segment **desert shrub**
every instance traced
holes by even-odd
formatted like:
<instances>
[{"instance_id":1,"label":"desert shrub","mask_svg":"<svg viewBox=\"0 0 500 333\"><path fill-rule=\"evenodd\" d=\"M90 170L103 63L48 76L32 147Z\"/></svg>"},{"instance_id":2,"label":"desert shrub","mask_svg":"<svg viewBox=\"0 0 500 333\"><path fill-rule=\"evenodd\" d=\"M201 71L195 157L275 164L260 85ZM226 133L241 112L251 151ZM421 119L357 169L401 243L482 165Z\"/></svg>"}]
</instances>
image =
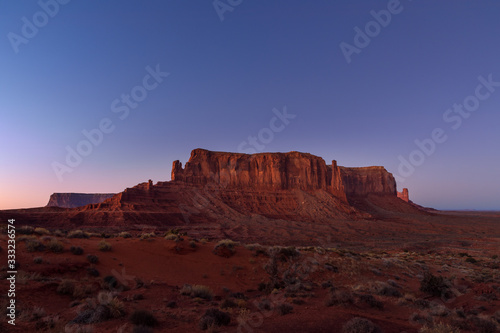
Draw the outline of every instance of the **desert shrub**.
<instances>
[{"instance_id":1,"label":"desert shrub","mask_svg":"<svg viewBox=\"0 0 500 333\"><path fill-rule=\"evenodd\" d=\"M52 233L54 236L60 237L64 237L65 235L61 230L58 229L56 230Z\"/></svg>"},{"instance_id":2,"label":"desert shrub","mask_svg":"<svg viewBox=\"0 0 500 333\"><path fill-rule=\"evenodd\" d=\"M98 277L100 274L98 270L93 267L88 267L87 270L88 275L89 275L93 277Z\"/></svg>"},{"instance_id":3,"label":"desert shrub","mask_svg":"<svg viewBox=\"0 0 500 333\"><path fill-rule=\"evenodd\" d=\"M197 248L197 246L196 242L192 240L192 241L189 242L189 246L192 248Z\"/></svg>"},{"instance_id":4,"label":"desert shrub","mask_svg":"<svg viewBox=\"0 0 500 333\"><path fill-rule=\"evenodd\" d=\"M62 280L58 286L57 291L57 293L64 295L71 295L73 294L75 289L75 285L73 281L69 280Z\"/></svg>"},{"instance_id":5,"label":"desert shrub","mask_svg":"<svg viewBox=\"0 0 500 333\"><path fill-rule=\"evenodd\" d=\"M41 236L40 239L42 242L49 242L56 238L54 238L51 236L44 235L46 236Z\"/></svg>"},{"instance_id":6,"label":"desert shrub","mask_svg":"<svg viewBox=\"0 0 500 333\"><path fill-rule=\"evenodd\" d=\"M264 310L268 311L271 310L271 302L267 299L263 299L262 301L258 303L258 307L260 310Z\"/></svg>"},{"instance_id":7,"label":"desert shrub","mask_svg":"<svg viewBox=\"0 0 500 333\"><path fill-rule=\"evenodd\" d=\"M120 237L125 238L130 238L133 236L128 232L123 231L125 232L121 232L117 235Z\"/></svg>"},{"instance_id":8,"label":"desert shrub","mask_svg":"<svg viewBox=\"0 0 500 333\"><path fill-rule=\"evenodd\" d=\"M402 295L396 288L388 284L383 282L379 282L376 286L376 291L378 295L396 297L401 297Z\"/></svg>"},{"instance_id":9,"label":"desert shrub","mask_svg":"<svg viewBox=\"0 0 500 333\"><path fill-rule=\"evenodd\" d=\"M30 239L25 242L26 247L26 250L29 252L44 251L45 249L45 245L44 245L37 239Z\"/></svg>"},{"instance_id":10,"label":"desert shrub","mask_svg":"<svg viewBox=\"0 0 500 333\"><path fill-rule=\"evenodd\" d=\"M34 227L30 226L22 226L16 230L16 233L26 235L30 235L34 233Z\"/></svg>"},{"instance_id":11,"label":"desert shrub","mask_svg":"<svg viewBox=\"0 0 500 333\"><path fill-rule=\"evenodd\" d=\"M52 239L47 245L48 249L55 253L60 253L64 251L64 247L62 243L56 239Z\"/></svg>"},{"instance_id":12,"label":"desert shrub","mask_svg":"<svg viewBox=\"0 0 500 333\"><path fill-rule=\"evenodd\" d=\"M184 284L182 288L180 290L180 294L183 295L191 295L192 291L192 286L189 284Z\"/></svg>"},{"instance_id":13,"label":"desert shrub","mask_svg":"<svg viewBox=\"0 0 500 333\"><path fill-rule=\"evenodd\" d=\"M438 316L442 317L447 316L450 312L446 306L439 304L433 304L432 308L430 310L430 314L433 316Z\"/></svg>"},{"instance_id":14,"label":"desert shrub","mask_svg":"<svg viewBox=\"0 0 500 333\"><path fill-rule=\"evenodd\" d=\"M299 253L294 246L287 247L283 247L277 246L272 249L276 254L277 255L279 260L283 262L287 261L288 259L296 257L300 255L300 251Z\"/></svg>"},{"instance_id":15,"label":"desert shrub","mask_svg":"<svg viewBox=\"0 0 500 333\"><path fill-rule=\"evenodd\" d=\"M360 301L361 301L373 308L382 309L384 306L384 304L380 301L376 299L373 295L368 294L364 294L359 296Z\"/></svg>"},{"instance_id":16,"label":"desert shrub","mask_svg":"<svg viewBox=\"0 0 500 333\"><path fill-rule=\"evenodd\" d=\"M235 248L239 243L233 241L229 239L225 239L220 241L214 246L213 253L220 256L224 257L228 257L232 256L235 252Z\"/></svg>"},{"instance_id":17,"label":"desert shrub","mask_svg":"<svg viewBox=\"0 0 500 333\"><path fill-rule=\"evenodd\" d=\"M347 291L337 290L332 290L330 294L326 301L326 305L328 306L339 305L344 305L344 306L355 303L354 302L353 294Z\"/></svg>"},{"instance_id":18,"label":"desert shrub","mask_svg":"<svg viewBox=\"0 0 500 333\"><path fill-rule=\"evenodd\" d=\"M174 235L178 235L180 234L180 230L176 228L172 229L171 229L165 233L165 236L172 234Z\"/></svg>"},{"instance_id":19,"label":"desert shrub","mask_svg":"<svg viewBox=\"0 0 500 333\"><path fill-rule=\"evenodd\" d=\"M225 299L221 302L220 307L222 309L233 308L237 307L237 305L233 300L229 299Z\"/></svg>"},{"instance_id":20,"label":"desert shrub","mask_svg":"<svg viewBox=\"0 0 500 333\"><path fill-rule=\"evenodd\" d=\"M115 289L119 286L119 282L114 275L110 275L103 277L103 287L108 288L106 289L113 290Z\"/></svg>"},{"instance_id":21,"label":"desert shrub","mask_svg":"<svg viewBox=\"0 0 500 333\"><path fill-rule=\"evenodd\" d=\"M94 300L87 300L86 302L79 312L76 318L69 323L86 324L90 324L102 322L107 320L111 318L110 309L106 306L101 304L97 304Z\"/></svg>"},{"instance_id":22,"label":"desert shrub","mask_svg":"<svg viewBox=\"0 0 500 333\"><path fill-rule=\"evenodd\" d=\"M102 241L98 244L98 248L99 250L104 252L109 251L113 250L112 249L112 248L111 244L110 244L103 240L104 241Z\"/></svg>"},{"instance_id":23,"label":"desert shrub","mask_svg":"<svg viewBox=\"0 0 500 333\"><path fill-rule=\"evenodd\" d=\"M71 246L70 248L70 252L75 255L82 255L84 251L82 251L84 250L80 247Z\"/></svg>"},{"instance_id":24,"label":"desert shrub","mask_svg":"<svg viewBox=\"0 0 500 333\"><path fill-rule=\"evenodd\" d=\"M369 320L364 318L359 317L355 317L350 320L343 325L342 329L342 333L381 333L382 331L379 326L378 326Z\"/></svg>"},{"instance_id":25,"label":"desert shrub","mask_svg":"<svg viewBox=\"0 0 500 333\"><path fill-rule=\"evenodd\" d=\"M156 236L154 232L151 233L145 233L141 234L140 239L141 240L152 240L151 238L157 237Z\"/></svg>"},{"instance_id":26,"label":"desert shrub","mask_svg":"<svg viewBox=\"0 0 500 333\"><path fill-rule=\"evenodd\" d=\"M35 264L39 264L43 263L43 258L41 257L34 257L33 261Z\"/></svg>"},{"instance_id":27,"label":"desert shrub","mask_svg":"<svg viewBox=\"0 0 500 333\"><path fill-rule=\"evenodd\" d=\"M100 304L108 307L110 311L110 316L113 318L117 318L121 317L125 314L125 310L123 302L122 302L116 297L114 293L106 291L102 291L98 293L97 300Z\"/></svg>"},{"instance_id":28,"label":"desert shrub","mask_svg":"<svg viewBox=\"0 0 500 333\"><path fill-rule=\"evenodd\" d=\"M281 316L288 314L292 312L293 308L290 304L285 303L281 303L283 304L280 304L276 307L278 314L283 315Z\"/></svg>"},{"instance_id":29,"label":"desert shrub","mask_svg":"<svg viewBox=\"0 0 500 333\"><path fill-rule=\"evenodd\" d=\"M98 262L99 260L97 256L95 255L89 254L88 256L87 254L87 259L90 263L94 264Z\"/></svg>"},{"instance_id":30,"label":"desert shrub","mask_svg":"<svg viewBox=\"0 0 500 333\"><path fill-rule=\"evenodd\" d=\"M447 296L449 290L449 286L448 282L444 277L440 276L436 276L430 273L426 273L422 281L421 280L420 290L430 294L437 297L443 296Z\"/></svg>"},{"instance_id":31,"label":"desert shrub","mask_svg":"<svg viewBox=\"0 0 500 333\"><path fill-rule=\"evenodd\" d=\"M230 316L228 313L221 311L217 309L208 309L205 313L200 320L199 324L199 328L203 330L207 330L207 329L215 327L215 326L219 327L224 325L225 326L229 325L230 321Z\"/></svg>"},{"instance_id":32,"label":"desert shrub","mask_svg":"<svg viewBox=\"0 0 500 333\"><path fill-rule=\"evenodd\" d=\"M26 242L30 240L38 240L37 236L31 235L21 235L16 237L16 242L18 243L22 242Z\"/></svg>"},{"instance_id":33,"label":"desert shrub","mask_svg":"<svg viewBox=\"0 0 500 333\"><path fill-rule=\"evenodd\" d=\"M253 244L249 244L245 245L245 248L251 251L255 251L254 256L257 256L262 255L266 257L269 257L269 254L266 247L261 245L262 244L255 243Z\"/></svg>"},{"instance_id":34,"label":"desert shrub","mask_svg":"<svg viewBox=\"0 0 500 333\"><path fill-rule=\"evenodd\" d=\"M174 241L178 240L178 236L174 234L167 234L164 238L167 240L174 240Z\"/></svg>"},{"instance_id":35,"label":"desert shrub","mask_svg":"<svg viewBox=\"0 0 500 333\"><path fill-rule=\"evenodd\" d=\"M39 235L50 235L50 231L44 228L38 227L34 229L34 233L38 234Z\"/></svg>"},{"instance_id":36,"label":"desert shrub","mask_svg":"<svg viewBox=\"0 0 500 333\"><path fill-rule=\"evenodd\" d=\"M135 310L130 317L130 321L135 325L139 326L154 327L158 325L158 321L155 317L150 311L144 310Z\"/></svg>"},{"instance_id":37,"label":"desert shrub","mask_svg":"<svg viewBox=\"0 0 500 333\"><path fill-rule=\"evenodd\" d=\"M72 294L73 298L80 299L84 298L94 292L94 289L92 285L76 285Z\"/></svg>"},{"instance_id":38,"label":"desert shrub","mask_svg":"<svg viewBox=\"0 0 500 333\"><path fill-rule=\"evenodd\" d=\"M67 238L88 238L90 237L88 233L81 230L72 230L74 231L70 231L67 235Z\"/></svg>"},{"instance_id":39,"label":"desert shrub","mask_svg":"<svg viewBox=\"0 0 500 333\"><path fill-rule=\"evenodd\" d=\"M214 295L213 291L208 286L198 285L193 285L192 288L191 297L197 297L208 300L212 300Z\"/></svg>"},{"instance_id":40,"label":"desert shrub","mask_svg":"<svg viewBox=\"0 0 500 333\"><path fill-rule=\"evenodd\" d=\"M428 314L424 312L419 313L415 312L410 315L410 322L412 322L422 324L429 324L433 322L433 318Z\"/></svg>"},{"instance_id":41,"label":"desert shrub","mask_svg":"<svg viewBox=\"0 0 500 333\"><path fill-rule=\"evenodd\" d=\"M431 327L424 325L419 331L419 333L461 333L460 329L454 327L446 324L441 323L437 323L439 324L436 324Z\"/></svg>"},{"instance_id":42,"label":"desert shrub","mask_svg":"<svg viewBox=\"0 0 500 333\"><path fill-rule=\"evenodd\" d=\"M474 264L477 263L477 260L472 257L467 257L465 260L466 262Z\"/></svg>"}]
</instances>

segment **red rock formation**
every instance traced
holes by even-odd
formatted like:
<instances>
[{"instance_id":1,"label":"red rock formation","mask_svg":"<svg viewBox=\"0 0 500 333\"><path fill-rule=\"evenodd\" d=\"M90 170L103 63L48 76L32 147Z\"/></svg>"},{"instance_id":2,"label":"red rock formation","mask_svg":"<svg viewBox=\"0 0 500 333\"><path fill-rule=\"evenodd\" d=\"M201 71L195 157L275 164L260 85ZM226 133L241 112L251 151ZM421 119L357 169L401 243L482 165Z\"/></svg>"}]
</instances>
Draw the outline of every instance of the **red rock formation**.
<instances>
[{"instance_id":1,"label":"red rock formation","mask_svg":"<svg viewBox=\"0 0 500 333\"><path fill-rule=\"evenodd\" d=\"M49 208L19 212L44 225L50 223L68 224L93 226L152 225L162 226L187 224L228 223L245 228L242 222L255 217L283 221L301 221L317 224L329 224L333 221L357 220L381 214L368 202L380 199L377 206L386 205L390 210L405 211L407 204L396 198L396 184L393 176L382 167L348 168L338 166L335 160L328 166L322 158L310 154L297 152L248 154L217 152L200 149L194 149L185 167L178 161L173 162L171 177L173 181L154 184L151 180L125 190L102 202L97 202L74 209Z\"/></svg>"},{"instance_id":2,"label":"red rock formation","mask_svg":"<svg viewBox=\"0 0 500 333\"><path fill-rule=\"evenodd\" d=\"M208 183L216 183L228 189L236 188L270 190L285 190L298 189L305 190L328 189L327 178L328 169L323 159L310 154L297 152L281 153L263 153L250 155L238 153L214 152L202 149L196 149L192 151L191 156L184 169L179 161L173 161L171 180L198 185L204 185Z\"/></svg>"},{"instance_id":3,"label":"red rock formation","mask_svg":"<svg viewBox=\"0 0 500 333\"><path fill-rule=\"evenodd\" d=\"M396 196L396 183L392 174L387 171L384 167L378 166L373 166L371 167L364 167L354 168L340 167L342 179L347 197L348 196L365 196L369 194L388 195Z\"/></svg>"},{"instance_id":4,"label":"red rock formation","mask_svg":"<svg viewBox=\"0 0 500 333\"><path fill-rule=\"evenodd\" d=\"M50 197L47 207L53 207L72 208L84 206L90 204L100 203L113 196L114 194L105 193L103 194L95 194L73 193L53 193Z\"/></svg>"},{"instance_id":5,"label":"red rock formation","mask_svg":"<svg viewBox=\"0 0 500 333\"><path fill-rule=\"evenodd\" d=\"M287 190L298 189L307 191L324 190L342 200L346 201L346 192L342 175L342 168L337 166L337 162L332 160L332 165L327 165L322 158L306 153L295 152L283 153L263 153L250 155L238 153L214 152L202 149L196 149L191 152L191 156L184 169L178 160L173 162L171 177L172 181L198 185L213 183L221 185L226 189L281 190ZM370 193L372 187L378 191L378 187L371 186L362 193ZM377 175L381 176L385 169L382 168ZM355 169L350 172L355 175ZM374 178L373 183L377 183Z\"/></svg>"},{"instance_id":6,"label":"red rock formation","mask_svg":"<svg viewBox=\"0 0 500 333\"><path fill-rule=\"evenodd\" d=\"M397 192L397 197L405 201L405 202L409 202L410 201L409 198L409 193L407 188L403 188L403 191L401 192Z\"/></svg>"}]
</instances>

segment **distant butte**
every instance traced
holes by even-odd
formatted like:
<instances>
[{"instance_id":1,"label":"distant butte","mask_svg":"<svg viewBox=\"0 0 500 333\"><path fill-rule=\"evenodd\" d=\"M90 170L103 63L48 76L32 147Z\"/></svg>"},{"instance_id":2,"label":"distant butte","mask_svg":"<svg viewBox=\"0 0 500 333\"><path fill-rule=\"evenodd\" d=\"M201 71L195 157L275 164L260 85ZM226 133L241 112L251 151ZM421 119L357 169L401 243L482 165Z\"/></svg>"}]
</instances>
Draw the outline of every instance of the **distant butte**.
<instances>
[{"instance_id":1,"label":"distant butte","mask_svg":"<svg viewBox=\"0 0 500 333\"><path fill-rule=\"evenodd\" d=\"M47 206L48 207L74 208L88 205L89 204L93 204L100 203L110 198L116 194L112 193L94 193L90 194L86 193L53 193L50 197Z\"/></svg>"}]
</instances>

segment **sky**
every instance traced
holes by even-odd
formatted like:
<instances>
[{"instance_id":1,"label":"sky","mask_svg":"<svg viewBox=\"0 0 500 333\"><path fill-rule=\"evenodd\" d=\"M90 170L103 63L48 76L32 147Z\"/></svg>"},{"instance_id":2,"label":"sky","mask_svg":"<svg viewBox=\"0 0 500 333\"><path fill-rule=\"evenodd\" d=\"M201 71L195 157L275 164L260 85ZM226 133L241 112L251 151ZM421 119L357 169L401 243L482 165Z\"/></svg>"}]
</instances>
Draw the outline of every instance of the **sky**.
<instances>
[{"instance_id":1,"label":"sky","mask_svg":"<svg viewBox=\"0 0 500 333\"><path fill-rule=\"evenodd\" d=\"M172 160L187 161L193 148L238 152L277 152L302 151L323 157L328 164L334 159L342 166L382 165L396 177L399 190L409 187L410 199L419 204L440 209L500 210L500 42L499 1L429 0L352 1L260 0L168 0L0 1L0 209L46 206L51 192L116 193L152 178L153 182L170 180Z\"/></svg>"}]
</instances>

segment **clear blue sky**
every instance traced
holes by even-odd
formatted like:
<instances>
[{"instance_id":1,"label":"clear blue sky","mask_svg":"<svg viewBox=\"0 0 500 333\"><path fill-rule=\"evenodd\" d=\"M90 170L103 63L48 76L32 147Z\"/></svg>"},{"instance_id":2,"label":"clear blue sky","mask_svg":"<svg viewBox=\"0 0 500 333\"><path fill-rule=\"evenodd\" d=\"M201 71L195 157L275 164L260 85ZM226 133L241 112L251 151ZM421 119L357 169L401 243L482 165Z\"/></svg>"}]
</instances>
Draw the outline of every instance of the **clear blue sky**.
<instances>
[{"instance_id":1,"label":"clear blue sky","mask_svg":"<svg viewBox=\"0 0 500 333\"><path fill-rule=\"evenodd\" d=\"M42 0L48 15L37 1L0 2L0 209L44 206L52 192L117 192L149 179L169 181L172 161L178 159L185 163L194 148L228 151L249 150L248 136L256 136L261 151L302 151L321 156L329 163L334 158L343 166L382 165L400 178L399 189L409 187L411 199L420 204L442 209L500 209L500 86L479 87L480 101L475 95L479 76L500 83L500 5L499 1L427 0L378 1L220 0L218 13L211 1L188 1L72 0L56 9L53 0ZM93 138L98 142L71 172L63 172L61 182L53 168L54 162L66 165L67 147L85 149L83 130L96 129L103 120L109 133ZM447 140L436 144L433 152L425 156L413 141L430 139L435 128L441 128ZM356 26L372 35L368 45L359 35L357 53L352 53L348 64L340 45L355 47ZM282 113L284 108L295 117L284 127L278 120L270 130L275 109ZM475 110L463 114L446 110L465 101ZM411 153L416 166L412 172L401 168L400 156L409 161ZM121 97L133 93L140 102L129 107ZM390 7L391 20L381 13L377 24L371 10L377 13ZM148 75L147 66L154 72L159 65L158 82Z\"/></svg>"}]
</instances>

